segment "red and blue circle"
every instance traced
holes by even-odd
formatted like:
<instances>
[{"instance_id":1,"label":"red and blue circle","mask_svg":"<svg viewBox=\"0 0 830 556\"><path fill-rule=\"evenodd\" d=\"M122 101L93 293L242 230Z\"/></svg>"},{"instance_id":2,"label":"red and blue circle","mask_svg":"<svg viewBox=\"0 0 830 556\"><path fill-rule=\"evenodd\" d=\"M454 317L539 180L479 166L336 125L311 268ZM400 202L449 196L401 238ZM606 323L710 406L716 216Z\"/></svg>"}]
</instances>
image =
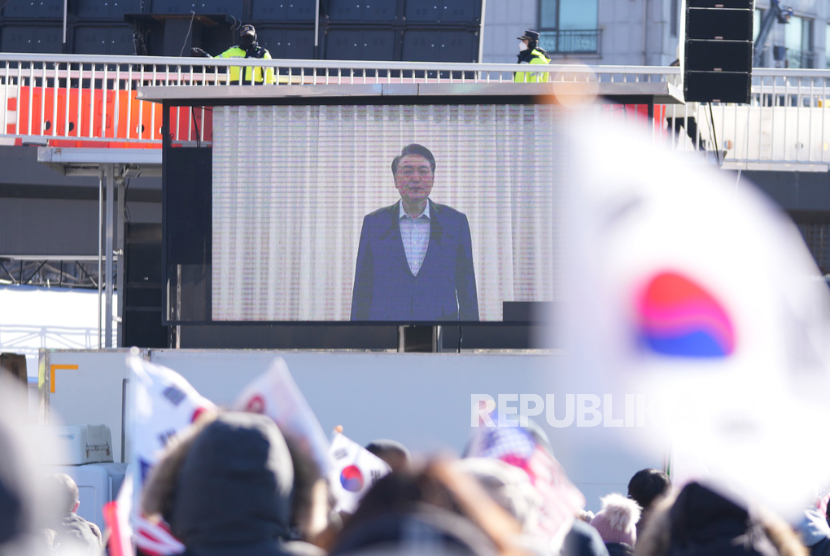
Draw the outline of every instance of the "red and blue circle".
<instances>
[{"instance_id":1,"label":"red and blue circle","mask_svg":"<svg viewBox=\"0 0 830 556\"><path fill-rule=\"evenodd\" d=\"M364 485L364 480L360 469L354 465L349 465L342 470L340 476L340 482L344 489L350 492L358 492L362 490Z\"/></svg>"},{"instance_id":2,"label":"red and blue circle","mask_svg":"<svg viewBox=\"0 0 830 556\"><path fill-rule=\"evenodd\" d=\"M656 353L667 356L697 358L725 358L734 352L736 344L736 333L730 316L716 297L692 279L675 272L661 272L649 281L639 301L640 335L643 344Z\"/></svg>"}]
</instances>

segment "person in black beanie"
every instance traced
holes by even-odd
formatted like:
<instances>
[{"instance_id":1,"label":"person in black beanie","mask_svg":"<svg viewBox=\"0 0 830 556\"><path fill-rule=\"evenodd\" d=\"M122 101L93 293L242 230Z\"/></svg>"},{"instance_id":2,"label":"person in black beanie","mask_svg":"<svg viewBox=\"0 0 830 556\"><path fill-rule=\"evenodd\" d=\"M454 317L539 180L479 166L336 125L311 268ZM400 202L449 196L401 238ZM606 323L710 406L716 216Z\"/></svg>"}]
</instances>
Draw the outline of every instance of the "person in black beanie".
<instances>
[{"instance_id":1,"label":"person in black beanie","mask_svg":"<svg viewBox=\"0 0 830 556\"><path fill-rule=\"evenodd\" d=\"M634 474L628 485L628 497L636 502L642 510L641 517L636 526L638 535L642 532L648 520L649 516L656 501L669 494L671 487L671 481L667 474L657 469L647 468L641 470Z\"/></svg>"},{"instance_id":2,"label":"person in black beanie","mask_svg":"<svg viewBox=\"0 0 830 556\"><path fill-rule=\"evenodd\" d=\"M373 441L366 445L365 449L388 464L393 471L402 471L407 469L411 463L411 455L407 448L402 444L393 440L383 439L379 439Z\"/></svg>"}]
</instances>

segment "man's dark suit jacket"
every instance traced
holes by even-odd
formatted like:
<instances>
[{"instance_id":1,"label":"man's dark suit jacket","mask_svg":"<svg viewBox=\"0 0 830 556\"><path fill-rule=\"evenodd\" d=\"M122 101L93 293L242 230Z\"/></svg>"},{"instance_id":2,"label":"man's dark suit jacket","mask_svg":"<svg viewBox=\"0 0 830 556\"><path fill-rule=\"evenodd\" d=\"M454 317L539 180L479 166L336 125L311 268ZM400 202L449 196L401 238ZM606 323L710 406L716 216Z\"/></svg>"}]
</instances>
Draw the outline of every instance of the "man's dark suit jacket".
<instances>
[{"instance_id":1,"label":"man's dark suit jacket","mask_svg":"<svg viewBox=\"0 0 830 556\"><path fill-rule=\"evenodd\" d=\"M351 320L438 321L479 321L476 283L473 264L470 228L465 215L447 206L430 202L430 237L425 258L417 276L413 276L408 264L401 236L399 222L399 202L371 213L364 218L357 258L351 315Z\"/></svg>"}]
</instances>

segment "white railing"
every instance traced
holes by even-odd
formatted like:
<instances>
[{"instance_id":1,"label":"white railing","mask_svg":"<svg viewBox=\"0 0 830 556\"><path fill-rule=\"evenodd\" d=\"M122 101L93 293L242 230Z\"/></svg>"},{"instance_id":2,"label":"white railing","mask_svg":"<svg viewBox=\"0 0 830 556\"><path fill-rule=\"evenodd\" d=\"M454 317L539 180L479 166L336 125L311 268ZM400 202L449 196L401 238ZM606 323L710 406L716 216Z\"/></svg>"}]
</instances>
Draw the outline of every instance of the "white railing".
<instances>
[{"instance_id":1,"label":"white railing","mask_svg":"<svg viewBox=\"0 0 830 556\"><path fill-rule=\"evenodd\" d=\"M802 170L826 171L830 162L830 118L827 113L830 96L830 70L781 69L754 69L750 105L721 104L688 106L688 112L696 114L697 125L706 150L716 151L724 166L739 169L771 169L797 167Z\"/></svg>"},{"instance_id":2,"label":"white railing","mask_svg":"<svg viewBox=\"0 0 830 556\"><path fill-rule=\"evenodd\" d=\"M264 86L255 79L264 75L265 86L402 83L513 83L516 64L460 64L389 62L353 62L306 60L277 60L112 56L17 54L0 53L0 140L39 143L50 141L128 143L134 146L158 146L161 141L161 106L136 99L138 86ZM534 72L550 74L550 81L599 81L605 83L634 83L674 81L678 77L675 68L614 66L533 66ZM172 108L171 127L174 141L204 141L210 122L209 110ZM247 72L247 67L264 69Z\"/></svg>"},{"instance_id":3,"label":"white railing","mask_svg":"<svg viewBox=\"0 0 830 556\"><path fill-rule=\"evenodd\" d=\"M139 147L160 147L162 115L161 106L136 99L138 86L224 86L228 87L413 83L512 83L516 71L531 68L514 64L466 64L308 60L277 60L25 54L0 53L0 142L94 144L106 143ZM800 165L804 169L827 169L830 159L830 119L825 115L830 94L830 70L758 69L754 71L750 104L676 105L657 106L656 137L679 150L718 152L713 157L727 167L744 168ZM680 84L680 67L626 66L535 65L532 71L549 74L550 82L659 83ZM210 141L211 107L190 108L172 108L171 129L174 141ZM273 82L264 84L254 82L258 75ZM261 72L245 72L245 68L262 68Z\"/></svg>"}]
</instances>

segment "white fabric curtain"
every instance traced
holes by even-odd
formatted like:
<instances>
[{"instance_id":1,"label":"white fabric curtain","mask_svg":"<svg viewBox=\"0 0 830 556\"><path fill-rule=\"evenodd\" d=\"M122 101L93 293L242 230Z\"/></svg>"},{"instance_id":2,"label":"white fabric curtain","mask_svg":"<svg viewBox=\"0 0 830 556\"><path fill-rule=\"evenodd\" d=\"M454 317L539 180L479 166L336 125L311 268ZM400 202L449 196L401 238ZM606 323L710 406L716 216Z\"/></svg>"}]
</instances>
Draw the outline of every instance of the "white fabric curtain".
<instances>
[{"instance_id":1,"label":"white fabric curtain","mask_svg":"<svg viewBox=\"0 0 830 556\"><path fill-rule=\"evenodd\" d=\"M470 223L481 320L501 321L503 301L551 301L554 294L554 200L557 196L557 109L547 105L391 105L383 106L265 106L215 107L213 146L212 319L242 321L349 320L358 242L364 215L399 200L390 166L393 158L409 143L419 143L432 150L437 164L431 199L465 213Z\"/></svg>"}]
</instances>

